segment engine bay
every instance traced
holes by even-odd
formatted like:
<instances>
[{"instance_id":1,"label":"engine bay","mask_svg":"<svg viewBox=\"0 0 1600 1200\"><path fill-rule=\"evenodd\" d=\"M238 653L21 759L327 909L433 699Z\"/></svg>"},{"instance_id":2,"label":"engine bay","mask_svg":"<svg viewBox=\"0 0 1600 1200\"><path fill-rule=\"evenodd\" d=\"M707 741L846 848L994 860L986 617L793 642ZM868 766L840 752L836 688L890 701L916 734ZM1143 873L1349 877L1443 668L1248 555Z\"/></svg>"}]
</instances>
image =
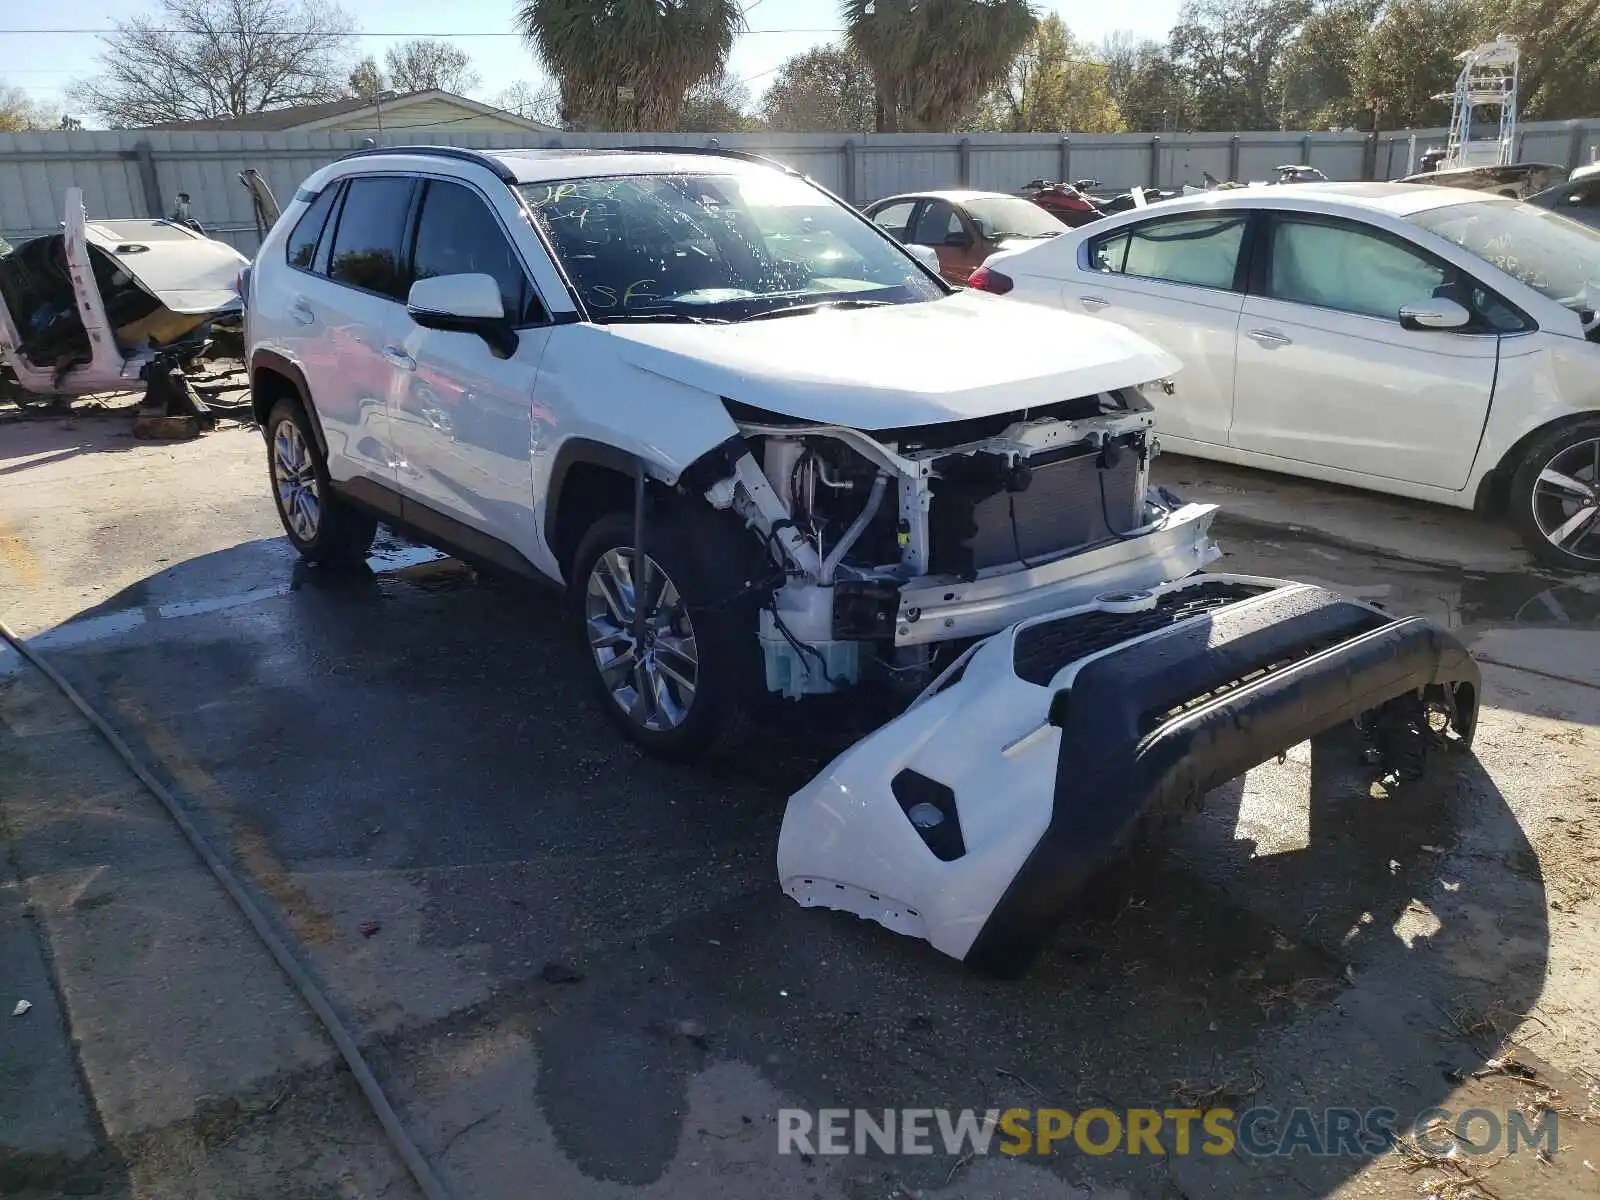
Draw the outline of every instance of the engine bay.
<instances>
[{"instance_id":1,"label":"engine bay","mask_svg":"<svg viewBox=\"0 0 1600 1200\"><path fill-rule=\"evenodd\" d=\"M801 422L727 401L748 450L720 507L735 506L780 561L784 577L761 612L760 634L769 689L791 698L852 688L870 670L913 692L976 637L995 631L1015 607L1004 596L1037 591L1040 574L1066 580L1075 574L1072 560L1156 533L1180 507L1172 497L1148 490L1148 467L1159 448L1153 435L1154 411L1142 388L1131 387L1079 397L1041 408L906 428L870 431ZM926 611L975 591L1003 597L975 620ZM943 589L934 605L907 602L908 594ZM1146 552L1139 557L1167 572L1173 564ZM1184 574L1203 564L1199 552L1181 565Z\"/></svg>"}]
</instances>

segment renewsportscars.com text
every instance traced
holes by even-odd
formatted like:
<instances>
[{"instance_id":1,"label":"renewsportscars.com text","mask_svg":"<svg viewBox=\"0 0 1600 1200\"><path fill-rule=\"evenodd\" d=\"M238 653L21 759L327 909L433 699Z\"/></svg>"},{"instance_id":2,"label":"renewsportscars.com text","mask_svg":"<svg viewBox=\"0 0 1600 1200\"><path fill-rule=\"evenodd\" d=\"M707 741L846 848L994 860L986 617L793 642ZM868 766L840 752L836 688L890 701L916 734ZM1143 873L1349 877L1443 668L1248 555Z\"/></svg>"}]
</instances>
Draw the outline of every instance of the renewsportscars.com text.
<instances>
[{"instance_id":1,"label":"renewsportscars.com text","mask_svg":"<svg viewBox=\"0 0 1600 1200\"><path fill-rule=\"evenodd\" d=\"M777 1123L780 1154L838 1155L875 1153L913 1155L1045 1155L1061 1153L1151 1155L1228 1155L1236 1150L1248 1156L1372 1157L1385 1153L1403 1133L1396 1110L1385 1108L1276 1109L1260 1107L1237 1112L1226 1108L1055 1109L865 1109L779 1110ZM1531 1117L1519 1110L1433 1108L1418 1114L1409 1127L1420 1146L1446 1154L1453 1145L1470 1154L1515 1153L1525 1147L1554 1155L1559 1145L1557 1114L1550 1109Z\"/></svg>"}]
</instances>

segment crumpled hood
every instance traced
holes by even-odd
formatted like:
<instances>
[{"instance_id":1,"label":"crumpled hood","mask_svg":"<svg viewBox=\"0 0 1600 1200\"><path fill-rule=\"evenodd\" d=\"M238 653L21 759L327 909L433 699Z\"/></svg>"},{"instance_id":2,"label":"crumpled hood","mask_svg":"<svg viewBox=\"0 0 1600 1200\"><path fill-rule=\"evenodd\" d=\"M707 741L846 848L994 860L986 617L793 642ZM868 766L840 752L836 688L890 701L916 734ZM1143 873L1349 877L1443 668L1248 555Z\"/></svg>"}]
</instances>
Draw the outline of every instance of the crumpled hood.
<instances>
[{"instance_id":1,"label":"crumpled hood","mask_svg":"<svg viewBox=\"0 0 1600 1200\"><path fill-rule=\"evenodd\" d=\"M978 292L961 292L936 301L862 309L839 309L725 325L672 323L597 326L615 339L622 359L636 367L715 394L797 419L874 430L989 416L1164 378L1179 369L1179 360L1138 335L1110 322Z\"/></svg>"}]
</instances>

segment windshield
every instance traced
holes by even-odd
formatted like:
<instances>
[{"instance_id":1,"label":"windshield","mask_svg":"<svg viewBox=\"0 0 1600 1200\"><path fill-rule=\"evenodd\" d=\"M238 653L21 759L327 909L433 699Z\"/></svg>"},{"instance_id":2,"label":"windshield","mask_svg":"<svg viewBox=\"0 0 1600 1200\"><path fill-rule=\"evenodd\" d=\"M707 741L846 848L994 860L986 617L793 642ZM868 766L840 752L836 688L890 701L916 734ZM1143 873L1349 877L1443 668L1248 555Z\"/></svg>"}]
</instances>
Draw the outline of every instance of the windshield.
<instances>
[{"instance_id":1,"label":"windshield","mask_svg":"<svg viewBox=\"0 0 1600 1200\"><path fill-rule=\"evenodd\" d=\"M829 302L905 304L935 299L947 294L910 256L872 226L802 179L763 169L739 174L616 176L524 185L520 189L593 320L739 320L773 310Z\"/></svg>"},{"instance_id":2,"label":"windshield","mask_svg":"<svg viewBox=\"0 0 1600 1200\"><path fill-rule=\"evenodd\" d=\"M1558 303L1579 312L1600 308L1600 232L1533 205L1494 200L1441 207L1412 214L1409 221L1462 247Z\"/></svg>"},{"instance_id":3,"label":"windshield","mask_svg":"<svg viewBox=\"0 0 1600 1200\"><path fill-rule=\"evenodd\" d=\"M991 240L1010 238L1038 238L1059 235L1066 228L1060 221L1039 206L1026 199L1010 197L984 197L963 202L963 206L983 238Z\"/></svg>"}]
</instances>

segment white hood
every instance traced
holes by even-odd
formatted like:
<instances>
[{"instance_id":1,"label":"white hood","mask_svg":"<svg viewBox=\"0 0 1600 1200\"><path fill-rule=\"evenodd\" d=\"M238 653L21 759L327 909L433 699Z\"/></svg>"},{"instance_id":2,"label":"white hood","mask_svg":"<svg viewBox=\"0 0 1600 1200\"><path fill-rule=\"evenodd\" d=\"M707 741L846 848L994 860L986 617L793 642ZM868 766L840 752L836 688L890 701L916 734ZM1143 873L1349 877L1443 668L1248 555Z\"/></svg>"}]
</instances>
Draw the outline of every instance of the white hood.
<instances>
[{"instance_id":1,"label":"white hood","mask_svg":"<svg viewBox=\"0 0 1600 1200\"><path fill-rule=\"evenodd\" d=\"M840 309L726 325L674 323L599 326L618 340L621 357L634 366L702 390L797 419L874 430L989 416L1151 381L1175 373L1180 361L1140 336L1109 322L977 292L963 292L931 302L862 309Z\"/></svg>"}]
</instances>

